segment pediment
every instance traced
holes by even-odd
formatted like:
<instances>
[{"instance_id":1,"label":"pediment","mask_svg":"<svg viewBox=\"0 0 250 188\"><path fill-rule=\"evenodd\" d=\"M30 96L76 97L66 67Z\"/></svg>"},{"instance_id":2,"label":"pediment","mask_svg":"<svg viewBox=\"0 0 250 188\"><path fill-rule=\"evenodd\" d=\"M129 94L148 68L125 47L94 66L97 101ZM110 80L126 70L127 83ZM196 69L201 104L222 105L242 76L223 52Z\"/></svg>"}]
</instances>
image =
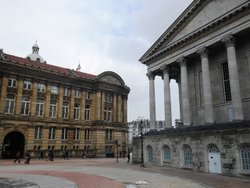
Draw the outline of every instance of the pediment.
<instances>
[{"instance_id":1,"label":"pediment","mask_svg":"<svg viewBox=\"0 0 250 188\"><path fill-rule=\"evenodd\" d=\"M201 28L211 23L217 19L223 16L223 15L237 7L243 3L247 1L248 0L211 0L198 12L193 17L177 34L168 42L170 44L175 42L186 36L188 34L194 32L200 28Z\"/></svg>"},{"instance_id":2,"label":"pediment","mask_svg":"<svg viewBox=\"0 0 250 188\"><path fill-rule=\"evenodd\" d=\"M196 32L202 28L206 27L227 14L228 13L233 11L243 4L250 0L194 0L189 6L176 20L162 35L149 49L140 59L139 61L143 62L145 60L149 58L153 55L159 53L167 47L177 43L182 40L189 35Z\"/></svg>"},{"instance_id":3,"label":"pediment","mask_svg":"<svg viewBox=\"0 0 250 188\"><path fill-rule=\"evenodd\" d=\"M113 72L109 71L105 72L104 72L99 75L98 74L97 80L103 82L104 82L115 85L125 86L125 84L121 77L117 74Z\"/></svg>"}]
</instances>

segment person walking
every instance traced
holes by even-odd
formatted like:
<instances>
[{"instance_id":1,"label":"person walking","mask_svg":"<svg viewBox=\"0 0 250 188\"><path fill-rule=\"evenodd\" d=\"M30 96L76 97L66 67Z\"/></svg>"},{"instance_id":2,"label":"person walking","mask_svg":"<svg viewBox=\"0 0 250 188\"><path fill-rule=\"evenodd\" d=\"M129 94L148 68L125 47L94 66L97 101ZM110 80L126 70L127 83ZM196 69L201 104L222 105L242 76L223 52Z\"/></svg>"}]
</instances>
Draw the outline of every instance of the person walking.
<instances>
[{"instance_id":1,"label":"person walking","mask_svg":"<svg viewBox=\"0 0 250 188\"><path fill-rule=\"evenodd\" d=\"M130 161L130 152L129 150L127 156L128 158L127 163L131 162Z\"/></svg>"},{"instance_id":2,"label":"person walking","mask_svg":"<svg viewBox=\"0 0 250 188\"><path fill-rule=\"evenodd\" d=\"M21 161L21 153L19 149L16 153L16 157L14 161L15 164L16 162L17 160L19 164Z\"/></svg>"},{"instance_id":3,"label":"person walking","mask_svg":"<svg viewBox=\"0 0 250 188\"><path fill-rule=\"evenodd\" d=\"M31 164L30 163L31 156L29 152L27 151L25 155L25 157L26 161L23 163L27 164Z\"/></svg>"},{"instance_id":4,"label":"person walking","mask_svg":"<svg viewBox=\"0 0 250 188\"><path fill-rule=\"evenodd\" d=\"M43 160L44 156L43 150L42 152L41 150L39 160Z\"/></svg>"}]
</instances>

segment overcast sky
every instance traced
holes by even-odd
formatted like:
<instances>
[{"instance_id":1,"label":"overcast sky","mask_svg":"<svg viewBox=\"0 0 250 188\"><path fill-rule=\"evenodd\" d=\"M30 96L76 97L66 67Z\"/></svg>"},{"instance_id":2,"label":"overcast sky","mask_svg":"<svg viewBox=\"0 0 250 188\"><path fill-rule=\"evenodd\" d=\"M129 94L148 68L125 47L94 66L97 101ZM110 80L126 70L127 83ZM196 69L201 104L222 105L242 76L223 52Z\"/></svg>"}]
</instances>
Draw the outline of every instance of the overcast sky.
<instances>
[{"instance_id":1,"label":"overcast sky","mask_svg":"<svg viewBox=\"0 0 250 188\"><path fill-rule=\"evenodd\" d=\"M148 78L146 77L147 67L139 62L138 60L147 50L174 21L193 0L0 0L0 11L1 15L0 30L0 48L3 48L4 52L22 57L25 57L32 52L32 47L36 40L40 48L39 54L50 64L72 69L76 69L80 61L82 73L84 72L97 75L105 71L113 71L120 75L127 85L131 90L128 97L128 121L136 120L139 117L149 118L149 113ZM156 77L156 86L157 113L156 111L157 120L164 120L163 91L163 82L160 77ZM179 117L179 106L177 86L174 80L171 83L171 91L173 120Z\"/></svg>"}]
</instances>

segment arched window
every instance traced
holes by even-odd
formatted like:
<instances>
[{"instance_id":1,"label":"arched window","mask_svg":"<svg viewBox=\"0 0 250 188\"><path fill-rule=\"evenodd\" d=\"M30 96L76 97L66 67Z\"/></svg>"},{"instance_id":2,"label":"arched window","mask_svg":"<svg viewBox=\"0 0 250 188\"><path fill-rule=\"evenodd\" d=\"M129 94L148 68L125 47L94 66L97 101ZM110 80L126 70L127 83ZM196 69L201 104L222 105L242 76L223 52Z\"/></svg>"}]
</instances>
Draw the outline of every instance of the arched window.
<instances>
[{"instance_id":1,"label":"arched window","mask_svg":"<svg viewBox=\"0 0 250 188\"><path fill-rule=\"evenodd\" d=\"M147 146L147 157L148 161L147 159L148 162L153 162L153 151L151 146Z\"/></svg>"},{"instance_id":2,"label":"arched window","mask_svg":"<svg viewBox=\"0 0 250 188\"><path fill-rule=\"evenodd\" d=\"M213 144L210 144L208 147L208 152L211 153L219 153L220 152L217 146Z\"/></svg>"},{"instance_id":3,"label":"arched window","mask_svg":"<svg viewBox=\"0 0 250 188\"><path fill-rule=\"evenodd\" d=\"M171 155L170 148L169 147L165 145L164 147L163 145L163 160L166 161L170 161L171 159Z\"/></svg>"},{"instance_id":4,"label":"arched window","mask_svg":"<svg viewBox=\"0 0 250 188\"><path fill-rule=\"evenodd\" d=\"M240 152L241 157L241 161L242 169L246 171L250 171L250 145L245 146L241 147Z\"/></svg>"},{"instance_id":5,"label":"arched window","mask_svg":"<svg viewBox=\"0 0 250 188\"><path fill-rule=\"evenodd\" d=\"M188 167L192 166L193 161L192 160L192 150L190 146L186 145L184 145L183 150L184 162L184 166L190 166Z\"/></svg>"}]
</instances>

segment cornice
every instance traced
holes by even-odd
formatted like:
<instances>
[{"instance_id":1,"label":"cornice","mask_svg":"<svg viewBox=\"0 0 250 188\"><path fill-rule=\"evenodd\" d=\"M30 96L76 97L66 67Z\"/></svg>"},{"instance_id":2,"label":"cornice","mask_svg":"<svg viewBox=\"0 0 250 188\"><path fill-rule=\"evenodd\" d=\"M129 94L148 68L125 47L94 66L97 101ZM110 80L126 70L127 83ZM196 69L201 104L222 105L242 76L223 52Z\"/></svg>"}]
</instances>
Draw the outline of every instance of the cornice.
<instances>
[{"instance_id":1,"label":"cornice","mask_svg":"<svg viewBox=\"0 0 250 188\"><path fill-rule=\"evenodd\" d=\"M189 44L209 34L212 32L221 28L228 24L249 14L250 5L249 1L244 4L238 7L227 13L215 20L214 20L200 28L192 32L186 36L173 43L169 44L169 45L158 52L153 54L153 52L157 51L155 50L147 54L149 56L148 57L144 59L142 58L140 59L141 63L148 65L150 63L162 58L164 56L170 53L179 49L184 46ZM167 39L170 40L169 35L166 35L164 40L163 38L161 44L163 44L163 41L167 43ZM158 46L160 45L159 43Z\"/></svg>"}]
</instances>

